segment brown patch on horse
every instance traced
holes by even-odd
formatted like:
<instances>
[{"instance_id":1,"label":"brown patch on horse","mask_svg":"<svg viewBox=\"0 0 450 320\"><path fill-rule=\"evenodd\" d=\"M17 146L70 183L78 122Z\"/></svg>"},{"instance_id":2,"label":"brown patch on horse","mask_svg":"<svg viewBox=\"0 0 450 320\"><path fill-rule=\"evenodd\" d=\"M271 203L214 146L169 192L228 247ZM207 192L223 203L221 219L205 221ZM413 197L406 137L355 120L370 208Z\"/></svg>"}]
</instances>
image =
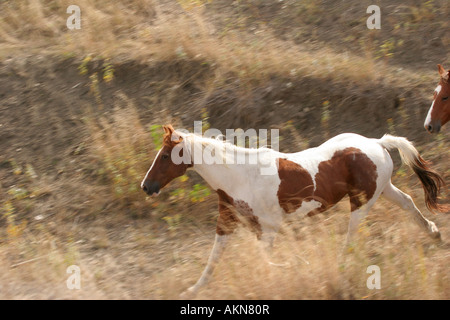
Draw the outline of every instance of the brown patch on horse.
<instances>
[{"instance_id":1,"label":"brown patch on horse","mask_svg":"<svg viewBox=\"0 0 450 320\"><path fill-rule=\"evenodd\" d=\"M316 191L314 196L321 200L323 205L320 209L325 210L339 202L347 193L350 197L351 209L353 211L359 208L370 200L373 196L377 186L376 181L378 176L376 166L370 158L359 149L352 147L334 152L332 159L319 163L319 170L315 177L316 185Z\"/></svg>"},{"instance_id":2,"label":"brown patch on horse","mask_svg":"<svg viewBox=\"0 0 450 320\"><path fill-rule=\"evenodd\" d=\"M442 65L438 64L438 71L440 75L442 80L446 82L448 82L450 77L450 70L446 71L444 67Z\"/></svg>"},{"instance_id":3,"label":"brown patch on horse","mask_svg":"<svg viewBox=\"0 0 450 320\"><path fill-rule=\"evenodd\" d=\"M445 125L450 119L450 98L449 100L450 92L450 70L445 70L444 66L438 65L440 77L439 85L441 85L441 89L438 95L435 92L433 110L430 117L434 120L440 120L440 126Z\"/></svg>"},{"instance_id":4,"label":"brown patch on horse","mask_svg":"<svg viewBox=\"0 0 450 320\"><path fill-rule=\"evenodd\" d=\"M291 213L300 208L305 199L310 199L313 194L314 186L312 178L308 171L298 164L286 159L278 158L278 174L281 181L278 190L277 195L280 206L287 213Z\"/></svg>"},{"instance_id":5,"label":"brown patch on horse","mask_svg":"<svg viewBox=\"0 0 450 320\"><path fill-rule=\"evenodd\" d=\"M242 200L235 200L224 191L218 188L217 192L219 197L219 215L216 228L216 233L220 235L232 234L239 224L242 223L255 233L258 239L260 239L262 234L262 229L258 217L253 214L253 210L248 203Z\"/></svg>"},{"instance_id":6,"label":"brown patch on horse","mask_svg":"<svg viewBox=\"0 0 450 320\"><path fill-rule=\"evenodd\" d=\"M159 191L161 189L174 179L185 174L187 169L193 166L191 163L174 163L172 160L172 150L182 141L182 137L174 137L174 131L175 131L171 125L165 125L163 128L165 132L163 139L163 145L161 149L158 153L159 156L154 160L151 172L148 172L144 180L141 185L144 191L149 195ZM181 147L178 154L182 159L184 150Z\"/></svg>"},{"instance_id":7,"label":"brown patch on horse","mask_svg":"<svg viewBox=\"0 0 450 320\"><path fill-rule=\"evenodd\" d=\"M284 159L279 159L279 167L278 171L281 182L277 194L280 205L287 214L299 209L303 202L313 200L321 202L322 206L306 214L310 216L326 210L337 203L347 194L350 196L351 207L353 211L357 209L372 198L377 186L376 181L378 176L376 166L367 155L357 148L350 147L345 149L336 151L331 159L320 163L318 167L318 171L314 178L316 186L315 191L313 181L308 171L299 165L291 161Z\"/></svg>"}]
</instances>

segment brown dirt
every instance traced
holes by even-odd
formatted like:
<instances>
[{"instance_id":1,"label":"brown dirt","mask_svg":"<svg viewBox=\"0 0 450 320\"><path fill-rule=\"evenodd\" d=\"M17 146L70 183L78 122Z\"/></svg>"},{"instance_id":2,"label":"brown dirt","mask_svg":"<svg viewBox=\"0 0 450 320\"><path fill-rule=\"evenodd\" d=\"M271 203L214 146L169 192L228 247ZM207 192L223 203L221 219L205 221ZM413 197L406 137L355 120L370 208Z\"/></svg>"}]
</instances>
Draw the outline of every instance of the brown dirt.
<instances>
[{"instance_id":1,"label":"brown dirt","mask_svg":"<svg viewBox=\"0 0 450 320\"><path fill-rule=\"evenodd\" d=\"M434 1L435 13L415 13L395 2L386 7L387 16L382 26L391 31L372 35L372 42L362 47L358 41L365 31L365 15L359 18L358 12L365 12L366 2L352 2L352 7L344 10L333 1L323 1L302 7L295 1L281 1L270 5L262 1L237 1L213 0L204 12L214 24L217 35L233 26L247 30L250 36L260 30L269 30L278 39L295 43L302 50L314 50L326 46L340 53L351 52L363 57L391 37L404 44L393 49L393 58L375 64L393 72L365 81L350 80L333 74L321 78L314 75L286 76L274 73L265 78L245 83L233 69L222 75L222 83L211 90L205 90L219 67L207 59L187 57L164 60L113 58L114 80L108 83L100 79L97 100L89 75L102 71L104 59L96 58L89 63L87 76L79 74L83 56L67 58L60 54L12 53L0 62L0 196L7 200L11 188L22 187L34 193L23 200L15 202L16 223L24 222L27 231L13 241L6 236L7 218L0 215L0 299L114 298L176 299L182 290L193 284L205 263L212 243L217 212L215 194L201 203L174 203L166 193L164 210L156 212L151 206L139 215L110 200L111 187L98 175L99 161L90 148L92 138L86 124L89 117L111 117L123 95L136 106L143 126L169 121L192 131L193 120L201 120L205 107L210 125L223 131L227 128L281 128L281 151L295 151L302 147L312 147L339 133L354 132L371 137L380 137L387 132L406 137L415 142L420 152L435 165L446 181L450 181L448 162L449 129L437 137L426 134L423 123L437 79L436 62L449 65L446 32L448 9L443 1ZM277 299L319 298L362 299L368 291L357 286L356 266L383 260L389 271L389 287L373 298L415 298L448 299L448 241L450 234L448 214L429 216L441 229L445 245L437 247L407 223L401 214L384 202L379 202L369 223L371 233L355 264L342 262L349 269L335 268L335 250L345 237L348 208L343 205L337 208L335 218L327 214L307 222L286 223L298 232L283 232L277 246L280 258L288 260L302 272L268 270L263 266L246 273L256 255L252 236L241 230L216 274L220 275L201 293L200 298ZM423 195L417 178L408 171L395 177L423 209ZM71 291L66 288L66 266L77 263L83 271L83 290ZM181 225L171 230L161 217L178 211L183 215ZM421 270L435 281L429 292L425 280L413 277L411 270ZM395 30L397 23L409 24L407 31L400 36ZM15 172L17 164L24 172L30 164L37 176ZM394 260L397 254L412 264L398 266ZM249 243L249 254L236 249L244 242ZM315 274L303 260L308 259L318 270ZM324 121L324 106L328 106L328 118ZM261 278L266 279L269 290L261 285ZM294 250L295 255L287 255L285 248ZM202 181L192 173L192 182ZM399 169L398 155L392 153ZM292 238L300 241L297 246L292 244ZM422 289L423 297L414 285Z\"/></svg>"}]
</instances>

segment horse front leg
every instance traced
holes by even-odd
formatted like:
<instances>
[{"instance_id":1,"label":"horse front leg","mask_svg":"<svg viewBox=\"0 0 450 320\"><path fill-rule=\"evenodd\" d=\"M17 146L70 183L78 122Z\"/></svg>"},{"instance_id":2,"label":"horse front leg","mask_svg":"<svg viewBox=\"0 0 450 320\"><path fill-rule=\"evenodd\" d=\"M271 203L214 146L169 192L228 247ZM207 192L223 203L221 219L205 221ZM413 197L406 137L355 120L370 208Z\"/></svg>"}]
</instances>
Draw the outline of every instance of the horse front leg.
<instances>
[{"instance_id":1,"label":"horse front leg","mask_svg":"<svg viewBox=\"0 0 450 320\"><path fill-rule=\"evenodd\" d=\"M181 299L190 299L194 298L197 294L200 288L206 285L209 281L216 265L222 255L228 241L229 235L222 235L216 234L214 244L211 252L206 266L201 276L194 286L192 286L182 293L180 296Z\"/></svg>"},{"instance_id":2,"label":"horse front leg","mask_svg":"<svg viewBox=\"0 0 450 320\"><path fill-rule=\"evenodd\" d=\"M206 266L201 276L195 285L189 288L179 296L184 299L194 298L198 292L200 288L207 284L211 277L215 267L221 256L227 244L229 237L237 227L239 223L239 220L235 213L235 209L233 205L234 202L232 198L223 191L219 189L218 191L219 199L219 216L217 220L215 242Z\"/></svg>"}]
</instances>

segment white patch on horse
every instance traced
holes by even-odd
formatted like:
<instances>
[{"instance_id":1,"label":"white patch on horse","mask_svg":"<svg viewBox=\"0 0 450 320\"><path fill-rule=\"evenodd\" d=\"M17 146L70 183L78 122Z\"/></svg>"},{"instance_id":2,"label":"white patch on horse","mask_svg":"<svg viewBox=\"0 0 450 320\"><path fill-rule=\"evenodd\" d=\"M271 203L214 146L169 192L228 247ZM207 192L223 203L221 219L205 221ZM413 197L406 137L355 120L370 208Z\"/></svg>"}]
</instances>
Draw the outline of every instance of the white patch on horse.
<instances>
[{"instance_id":1,"label":"white patch on horse","mask_svg":"<svg viewBox=\"0 0 450 320\"><path fill-rule=\"evenodd\" d=\"M162 147L158 152L150 168L146 174L144 178L141 183L141 188L143 188L144 184L144 183L146 180L156 161L157 160L160 153L162 149ZM160 192L159 191L157 195L159 195Z\"/></svg>"},{"instance_id":2,"label":"white patch on horse","mask_svg":"<svg viewBox=\"0 0 450 320\"><path fill-rule=\"evenodd\" d=\"M427 127L428 125L431 121L431 116L433 109L433 108L435 101L433 101L429 110L427 114L427 116L425 120L424 126Z\"/></svg>"},{"instance_id":3,"label":"white patch on horse","mask_svg":"<svg viewBox=\"0 0 450 320\"><path fill-rule=\"evenodd\" d=\"M431 116L433 109L435 101L434 99L429 110L427 114L427 116L425 120L424 125L426 127L430 124L431 120ZM442 88L442 86L440 85L438 85L435 90L436 96L439 94Z\"/></svg>"}]
</instances>

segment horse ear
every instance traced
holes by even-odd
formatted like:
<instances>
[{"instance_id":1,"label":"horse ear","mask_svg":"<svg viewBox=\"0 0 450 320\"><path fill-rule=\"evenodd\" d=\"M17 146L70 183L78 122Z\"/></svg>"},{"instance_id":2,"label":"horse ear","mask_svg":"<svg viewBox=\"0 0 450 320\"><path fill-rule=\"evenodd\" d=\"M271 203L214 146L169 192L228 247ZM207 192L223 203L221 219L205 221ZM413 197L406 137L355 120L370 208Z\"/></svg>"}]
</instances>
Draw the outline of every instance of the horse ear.
<instances>
[{"instance_id":1,"label":"horse ear","mask_svg":"<svg viewBox=\"0 0 450 320\"><path fill-rule=\"evenodd\" d=\"M449 80L449 76L450 70L448 71L446 71L444 67L442 65L438 64L438 70L441 77L443 79L447 81Z\"/></svg>"},{"instance_id":2,"label":"horse ear","mask_svg":"<svg viewBox=\"0 0 450 320\"><path fill-rule=\"evenodd\" d=\"M175 132L175 130L171 124L167 124L169 125L164 125L163 128L165 132L165 138L164 136L165 141L166 141L172 145L180 143L183 139L180 135Z\"/></svg>"},{"instance_id":3,"label":"horse ear","mask_svg":"<svg viewBox=\"0 0 450 320\"><path fill-rule=\"evenodd\" d=\"M172 134L174 131L174 129L171 124L167 124L169 125L163 125L163 127L165 134L172 135Z\"/></svg>"}]
</instances>

